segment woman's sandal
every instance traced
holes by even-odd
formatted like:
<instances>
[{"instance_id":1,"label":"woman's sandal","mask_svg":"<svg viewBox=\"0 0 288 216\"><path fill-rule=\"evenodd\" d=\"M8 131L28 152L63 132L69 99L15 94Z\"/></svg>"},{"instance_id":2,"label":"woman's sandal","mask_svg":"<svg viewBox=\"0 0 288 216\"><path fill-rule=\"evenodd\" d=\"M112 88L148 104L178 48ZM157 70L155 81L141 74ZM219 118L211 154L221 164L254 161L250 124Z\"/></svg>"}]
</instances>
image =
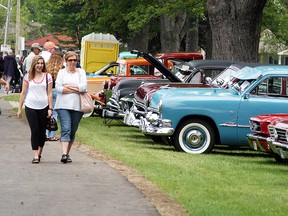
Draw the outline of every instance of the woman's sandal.
<instances>
[{"instance_id":1,"label":"woman's sandal","mask_svg":"<svg viewBox=\"0 0 288 216\"><path fill-rule=\"evenodd\" d=\"M32 163L34 164L38 164L40 160L38 159L40 158L33 158Z\"/></svg>"},{"instance_id":2,"label":"woman's sandal","mask_svg":"<svg viewBox=\"0 0 288 216\"><path fill-rule=\"evenodd\" d=\"M59 140L55 137L51 137L53 138L48 138L49 141L57 141Z\"/></svg>"}]
</instances>

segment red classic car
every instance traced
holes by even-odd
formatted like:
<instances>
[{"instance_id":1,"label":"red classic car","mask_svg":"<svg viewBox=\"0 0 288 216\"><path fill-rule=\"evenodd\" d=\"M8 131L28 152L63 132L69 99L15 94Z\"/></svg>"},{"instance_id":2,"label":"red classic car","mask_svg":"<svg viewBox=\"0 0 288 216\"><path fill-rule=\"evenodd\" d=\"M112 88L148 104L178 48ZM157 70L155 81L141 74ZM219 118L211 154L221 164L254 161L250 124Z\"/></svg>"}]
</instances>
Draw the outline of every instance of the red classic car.
<instances>
[{"instance_id":1,"label":"red classic car","mask_svg":"<svg viewBox=\"0 0 288 216\"><path fill-rule=\"evenodd\" d=\"M281 119L286 118L288 118L288 114L262 114L264 115L260 115L252 117L249 119L251 134L247 134L248 142L251 148L258 151L265 152L272 154L273 154L273 152L270 147L270 146L267 141L267 139L269 135L268 125L272 125L274 124Z\"/></svg>"},{"instance_id":2,"label":"red classic car","mask_svg":"<svg viewBox=\"0 0 288 216\"><path fill-rule=\"evenodd\" d=\"M267 141L272 151L276 156L274 157L277 162L288 162L288 117L287 119L288 114L285 115L287 116L282 118L272 124L268 125L269 135L270 135L267 139Z\"/></svg>"}]
</instances>

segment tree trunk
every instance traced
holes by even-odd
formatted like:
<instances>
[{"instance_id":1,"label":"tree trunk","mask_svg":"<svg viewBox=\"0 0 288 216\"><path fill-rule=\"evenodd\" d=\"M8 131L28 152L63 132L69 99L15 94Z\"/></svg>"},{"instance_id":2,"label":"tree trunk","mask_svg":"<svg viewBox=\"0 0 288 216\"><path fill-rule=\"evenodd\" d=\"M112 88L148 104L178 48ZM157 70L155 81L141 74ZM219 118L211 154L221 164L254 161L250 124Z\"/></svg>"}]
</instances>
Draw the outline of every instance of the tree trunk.
<instances>
[{"instance_id":1,"label":"tree trunk","mask_svg":"<svg viewBox=\"0 0 288 216\"><path fill-rule=\"evenodd\" d=\"M206 14L205 16L206 18L200 20L199 23L199 45L205 52L205 59L212 59L212 35L211 28L209 22L208 15Z\"/></svg>"},{"instance_id":2,"label":"tree trunk","mask_svg":"<svg viewBox=\"0 0 288 216\"><path fill-rule=\"evenodd\" d=\"M149 26L147 25L146 27L142 29L139 33L132 38L129 39L128 44L128 50L136 50L148 53L148 49L149 31Z\"/></svg>"},{"instance_id":3,"label":"tree trunk","mask_svg":"<svg viewBox=\"0 0 288 216\"><path fill-rule=\"evenodd\" d=\"M207 0L207 8L212 34L212 39L213 43L212 48L212 59L223 59L236 60L250 62L258 62L258 53L261 29L261 26L263 10L267 0Z\"/></svg>"},{"instance_id":4,"label":"tree trunk","mask_svg":"<svg viewBox=\"0 0 288 216\"><path fill-rule=\"evenodd\" d=\"M186 32L185 23L186 25L186 12L182 13L173 17L169 17L165 15L161 15L160 20L160 26L161 24L160 31L160 36L162 52L176 52L180 50L181 42L183 39Z\"/></svg>"},{"instance_id":5,"label":"tree trunk","mask_svg":"<svg viewBox=\"0 0 288 216\"><path fill-rule=\"evenodd\" d=\"M184 39L185 47L184 51L189 52L195 52L199 51L198 43L199 39L198 24L198 18L187 18L186 21L187 31Z\"/></svg>"}]
</instances>

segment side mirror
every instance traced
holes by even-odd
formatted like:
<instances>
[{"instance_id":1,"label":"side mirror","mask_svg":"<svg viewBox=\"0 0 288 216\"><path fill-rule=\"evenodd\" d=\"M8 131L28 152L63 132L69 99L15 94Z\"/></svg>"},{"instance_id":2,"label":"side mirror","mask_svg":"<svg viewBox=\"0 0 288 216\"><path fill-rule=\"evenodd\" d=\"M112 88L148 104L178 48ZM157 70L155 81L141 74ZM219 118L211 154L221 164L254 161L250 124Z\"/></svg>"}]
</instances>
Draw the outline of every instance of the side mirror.
<instances>
[{"instance_id":1,"label":"side mirror","mask_svg":"<svg viewBox=\"0 0 288 216\"><path fill-rule=\"evenodd\" d=\"M251 94L247 93L245 94L244 95L244 99L246 100L250 99L250 95Z\"/></svg>"}]
</instances>

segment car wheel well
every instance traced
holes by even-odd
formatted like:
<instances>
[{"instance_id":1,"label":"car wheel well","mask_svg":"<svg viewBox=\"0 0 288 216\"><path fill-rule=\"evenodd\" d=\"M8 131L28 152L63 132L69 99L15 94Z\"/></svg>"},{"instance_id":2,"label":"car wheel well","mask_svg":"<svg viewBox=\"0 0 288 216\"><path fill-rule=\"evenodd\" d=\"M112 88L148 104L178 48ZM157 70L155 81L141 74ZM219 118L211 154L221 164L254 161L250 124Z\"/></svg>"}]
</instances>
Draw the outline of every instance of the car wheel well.
<instances>
[{"instance_id":1,"label":"car wheel well","mask_svg":"<svg viewBox=\"0 0 288 216\"><path fill-rule=\"evenodd\" d=\"M220 144L221 144L220 141L220 137L218 129L214 121L210 117L198 115L191 115L187 116L184 116L186 117L182 118L178 124L179 125L183 124L181 123L183 122L190 119L195 119L204 120L210 124L212 126L215 133L215 143Z\"/></svg>"}]
</instances>

